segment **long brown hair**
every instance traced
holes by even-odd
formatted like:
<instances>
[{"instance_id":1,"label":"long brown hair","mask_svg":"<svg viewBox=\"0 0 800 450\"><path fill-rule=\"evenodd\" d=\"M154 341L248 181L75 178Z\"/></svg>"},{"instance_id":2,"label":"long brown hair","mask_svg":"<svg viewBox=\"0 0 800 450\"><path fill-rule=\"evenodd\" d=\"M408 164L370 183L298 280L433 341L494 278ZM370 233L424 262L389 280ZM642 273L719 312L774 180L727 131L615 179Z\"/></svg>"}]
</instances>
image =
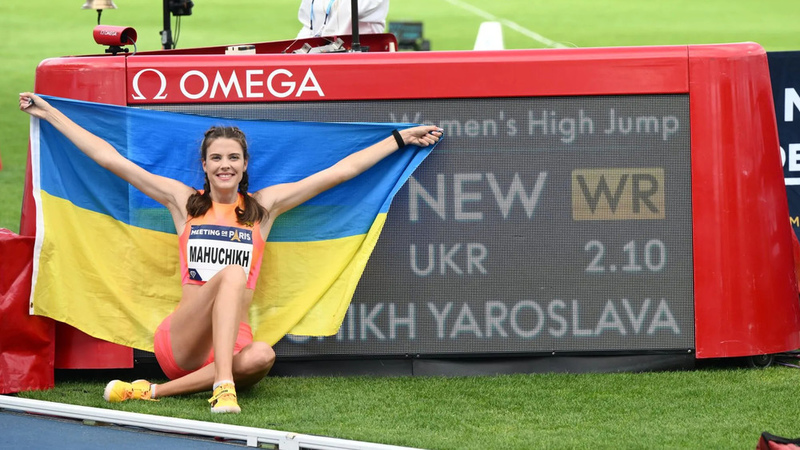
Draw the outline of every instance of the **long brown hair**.
<instances>
[{"instance_id":1,"label":"long brown hair","mask_svg":"<svg viewBox=\"0 0 800 450\"><path fill-rule=\"evenodd\" d=\"M249 177L246 169L238 186L238 191L243 197L244 208L236 207L237 223L244 225L251 225L263 220L270 215L253 197L248 194ZM201 162L206 160L209 145L215 140L221 138L231 139L239 143L243 151L243 156L245 163L250 159L245 134L236 126L213 126L205 133L201 147ZM211 208L212 204L208 175L206 174L202 192L197 192L188 198L186 207L188 215L192 217L202 216Z\"/></svg>"}]
</instances>

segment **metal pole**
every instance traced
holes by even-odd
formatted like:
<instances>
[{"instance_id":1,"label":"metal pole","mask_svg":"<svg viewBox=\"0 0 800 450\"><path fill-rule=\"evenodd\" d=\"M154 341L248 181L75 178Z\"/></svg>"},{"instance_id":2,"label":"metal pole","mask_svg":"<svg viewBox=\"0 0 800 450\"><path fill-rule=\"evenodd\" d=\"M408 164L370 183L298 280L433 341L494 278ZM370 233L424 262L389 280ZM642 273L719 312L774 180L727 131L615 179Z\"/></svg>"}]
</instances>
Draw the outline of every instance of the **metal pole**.
<instances>
[{"instance_id":1,"label":"metal pole","mask_svg":"<svg viewBox=\"0 0 800 450\"><path fill-rule=\"evenodd\" d=\"M352 29L352 35L351 52L361 52L361 49L359 37L359 21L358 0L351 0L351 7Z\"/></svg>"},{"instance_id":2,"label":"metal pole","mask_svg":"<svg viewBox=\"0 0 800 450\"><path fill-rule=\"evenodd\" d=\"M169 6L169 0L163 0L163 29L161 32L161 40L163 49L170 49L174 48L174 44L172 40L171 27L171 14Z\"/></svg>"}]
</instances>

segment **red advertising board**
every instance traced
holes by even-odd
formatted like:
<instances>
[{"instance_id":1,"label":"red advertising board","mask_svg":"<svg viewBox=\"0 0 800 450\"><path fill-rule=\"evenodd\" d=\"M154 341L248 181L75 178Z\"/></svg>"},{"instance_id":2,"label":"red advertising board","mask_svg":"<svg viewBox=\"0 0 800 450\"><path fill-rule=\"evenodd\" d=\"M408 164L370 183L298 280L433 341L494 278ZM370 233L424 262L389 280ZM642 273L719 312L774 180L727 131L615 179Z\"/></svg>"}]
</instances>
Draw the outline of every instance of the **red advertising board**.
<instances>
[{"instance_id":1,"label":"red advertising board","mask_svg":"<svg viewBox=\"0 0 800 450\"><path fill-rule=\"evenodd\" d=\"M776 353L800 347L800 320L787 209L766 54L756 43L722 45L450 52L382 52L318 54L268 53L224 54L223 48L58 58L43 61L37 69L36 90L40 93L91 101L234 118L281 120L403 122L432 123L445 129L446 139L401 191L339 335L325 339L289 337L277 344L278 355L288 358L375 357L411 359L525 355L689 355L693 358L737 357ZM35 220L28 187L21 228L23 234L34 234ZM106 367L130 366L130 349L117 348L119 359L101 363ZM90 367L97 362L63 357L60 367ZM74 353L57 343L61 356Z\"/></svg>"}]
</instances>

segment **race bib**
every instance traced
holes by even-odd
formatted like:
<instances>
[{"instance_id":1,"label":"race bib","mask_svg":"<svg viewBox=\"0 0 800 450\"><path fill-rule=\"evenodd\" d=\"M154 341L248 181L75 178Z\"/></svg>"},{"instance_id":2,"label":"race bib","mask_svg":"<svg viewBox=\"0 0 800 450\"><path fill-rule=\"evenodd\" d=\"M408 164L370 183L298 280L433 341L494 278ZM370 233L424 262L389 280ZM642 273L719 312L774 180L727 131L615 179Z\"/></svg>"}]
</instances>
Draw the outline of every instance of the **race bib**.
<instances>
[{"instance_id":1,"label":"race bib","mask_svg":"<svg viewBox=\"0 0 800 450\"><path fill-rule=\"evenodd\" d=\"M252 230L228 226L212 225L192 225L187 245L187 262L189 277L196 281L208 281L217 273L226 266L233 264L241 265L248 276L252 258L253 247L252 238Z\"/></svg>"}]
</instances>

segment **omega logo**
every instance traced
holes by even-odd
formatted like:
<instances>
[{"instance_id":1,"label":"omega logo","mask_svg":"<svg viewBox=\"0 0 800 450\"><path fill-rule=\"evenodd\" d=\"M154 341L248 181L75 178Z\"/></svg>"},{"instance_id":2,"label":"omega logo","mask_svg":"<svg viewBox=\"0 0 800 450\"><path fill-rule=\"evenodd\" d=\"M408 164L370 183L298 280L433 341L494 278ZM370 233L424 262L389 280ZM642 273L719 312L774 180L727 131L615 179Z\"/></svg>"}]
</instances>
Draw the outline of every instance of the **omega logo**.
<instances>
[{"instance_id":1,"label":"omega logo","mask_svg":"<svg viewBox=\"0 0 800 450\"><path fill-rule=\"evenodd\" d=\"M227 79L217 70L212 76L200 70L189 70L180 77L179 88L182 95L188 99L195 100L207 97L212 99L221 97L227 99L233 94L234 98L264 98L267 93L276 98L285 98L291 96L300 97L307 92L315 92L320 98L325 96L312 70L309 68L300 82L296 81L294 73L287 69L280 68L269 72L265 77L265 70L258 69L233 70ZM167 98L168 92L168 79L159 69L148 68L137 71L132 80L133 100L163 100ZM159 88L154 96L148 97L141 92L140 81L142 76L151 72L157 76Z\"/></svg>"}]
</instances>

